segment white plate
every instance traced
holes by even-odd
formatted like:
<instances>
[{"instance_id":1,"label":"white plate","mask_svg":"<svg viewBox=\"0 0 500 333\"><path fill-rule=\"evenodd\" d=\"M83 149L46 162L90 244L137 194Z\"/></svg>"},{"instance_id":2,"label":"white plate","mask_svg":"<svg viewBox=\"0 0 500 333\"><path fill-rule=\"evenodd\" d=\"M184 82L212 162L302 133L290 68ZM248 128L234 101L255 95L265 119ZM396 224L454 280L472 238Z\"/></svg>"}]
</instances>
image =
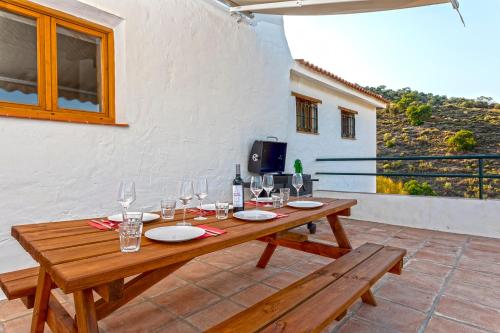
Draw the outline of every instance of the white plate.
<instances>
[{"instance_id":1,"label":"white plate","mask_svg":"<svg viewBox=\"0 0 500 333\"><path fill-rule=\"evenodd\" d=\"M215 204L203 204L201 207L202 210L207 211L215 211ZM230 204L229 207L230 210L233 209L233 205ZM196 207L199 209L200 207L201 206Z\"/></svg>"},{"instance_id":2,"label":"white plate","mask_svg":"<svg viewBox=\"0 0 500 333\"><path fill-rule=\"evenodd\" d=\"M277 214L273 212L266 211L260 210L243 210L245 211L240 211L233 214L233 217L244 220L251 221L265 221L276 218Z\"/></svg>"},{"instance_id":3,"label":"white plate","mask_svg":"<svg viewBox=\"0 0 500 333\"><path fill-rule=\"evenodd\" d=\"M291 207L298 208L308 209L320 207L324 205L323 203L314 201L292 201L287 203L287 205Z\"/></svg>"},{"instance_id":4,"label":"white plate","mask_svg":"<svg viewBox=\"0 0 500 333\"><path fill-rule=\"evenodd\" d=\"M272 197L259 197L259 203L272 203ZM256 198L252 198L251 201L256 202Z\"/></svg>"},{"instance_id":5,"label":"white plate","mask_svg":"<svg viewBox=\"0 0 500 333\"><path fill-rule=\"evenodd\" d=\"M144 213L143 216L143 222L148 222L156 220L160 218L161 217L157 214L149 213ZM108 217L107 216L108 220L115 222L122 222L123 220L122 214L116 214Z\"/></svg>"},{"instance_id":6,"label":"white plate","mask_svg":"<svg viewBox=\"0 0 500 333\"><path fill-rule=\"evenodd\" d=\"M167 227L162 227L151 229L145 232L145 236L150 239L163 242L181 242L191 240L199 237L205 234L205 230L201 228L197 227L189 226L165 226Z\"/></svg>"}]
</instances>

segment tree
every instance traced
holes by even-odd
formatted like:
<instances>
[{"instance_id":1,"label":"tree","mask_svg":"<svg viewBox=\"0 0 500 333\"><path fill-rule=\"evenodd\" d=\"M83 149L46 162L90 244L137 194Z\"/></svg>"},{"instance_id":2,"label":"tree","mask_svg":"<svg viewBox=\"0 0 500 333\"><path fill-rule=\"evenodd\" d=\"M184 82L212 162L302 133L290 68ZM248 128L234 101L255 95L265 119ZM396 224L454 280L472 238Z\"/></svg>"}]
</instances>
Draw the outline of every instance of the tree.
<instances>
[{"instance_id":1,"label":"tree","mask_svg":"<svg viewBox=\"0 0 500 333\"><path fill-rule=\"evenodd\" d=\"M418 126L423 124L425 120L429 119L432 113L432 109L430 105L426 104L424 104L417 106L418 105L413 105L409 106L406 110L406 115L411 125Z\"/></svg>"},{"instance_id":2,"label":"tree","mask_svg":"<svg viewBox=\"0 0 500 333\"><path fill-rule=\"evenodd\" d=\"M477 101L481 103L489 104L493 103L493 99L494 98L485 96L481 96L475 99L477 100Z\"/></svg>"},{"instance_id":3,"label":"tree","mask_svg":"<svg viewBox=\"0 0 500 333\"><path fill-rule=\"evenodd\" d=\"M450 147L456 151L469 151L475 148L476 144L477 144L472 131L468 130L460 130L452 136L447 139L447 143Z\"/></svg>"},{"instance_id":4,"label":"tree","mask_svg":"<svg viewBox=\"0 0 500 333\"><path fill-rule=\"evenodd\" d=\"M398 107L402 110L406 110L409 106L417 102L417 94L414 92L408 92L403 95L400 100L396 103Z\"/></svg>"}]
</instances>

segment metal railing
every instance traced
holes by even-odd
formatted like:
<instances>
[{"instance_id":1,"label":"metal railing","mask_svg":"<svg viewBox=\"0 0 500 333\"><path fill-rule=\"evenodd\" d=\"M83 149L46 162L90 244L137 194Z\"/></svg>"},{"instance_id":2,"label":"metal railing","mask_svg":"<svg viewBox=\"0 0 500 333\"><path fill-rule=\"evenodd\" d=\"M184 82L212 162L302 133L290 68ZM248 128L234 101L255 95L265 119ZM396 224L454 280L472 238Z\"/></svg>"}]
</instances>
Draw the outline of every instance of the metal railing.
<instances>
[{"instance_id":1,"label":"metal railing","mask_svg":"<svg viewBox=\"0 0 500 333\"><path fill-rule=\"evenodd\" d=\"M457 178L478 179L479 185L479 199L483 199L483 193L484 179L500 179L500 174L484 174L484 160L500 160L500 155L494 154L485 155L461 155L447 156L443 155L437 156L420 156L398 157L381 157L335 158L317 158L316 161L321 162L327 162L372 161L415 161L438 160L477 160L478 164L477 173L425 173L385 172L367 173L345 172L316 172L317 175L328 175L351 176L374 176L397 177L444 177Z\"/></svg>"}]
</instances>

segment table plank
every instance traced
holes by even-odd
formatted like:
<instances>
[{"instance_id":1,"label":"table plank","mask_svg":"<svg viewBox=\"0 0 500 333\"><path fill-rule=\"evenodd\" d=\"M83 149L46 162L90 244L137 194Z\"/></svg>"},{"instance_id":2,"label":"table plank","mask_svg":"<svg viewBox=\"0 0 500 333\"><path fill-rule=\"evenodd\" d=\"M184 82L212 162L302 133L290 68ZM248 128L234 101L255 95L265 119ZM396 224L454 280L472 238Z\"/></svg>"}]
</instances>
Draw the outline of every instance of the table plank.
<instances>
[{"instance_id":1,"label":"table plank","mask_svg":"<svg viewBox=\"0 0 500 333\"><path fill-rule=\"evenodd\" d=\"M43 237L39 240L34 236L31 240L27 240L24 233L19 235L19 242L31 255L34 259L45 265L51 266L55 264L94 256L119 251L118 239L118 235L106 231L98 230L87 225L84 227L99 235L95 238L87 233L81 233L79 228L75 229L73 234L67 234L56 239ZM210 216L206 221L198 221L190 219L189 222L194 225L203 224L211 225L218 228L225 229L245 223L247 223L236 219L230 219L222 221L217 220L214 216ZM173 225L182 218L182 214L172 221L168 222L159 220L155 222L149 222L144 225L144 231L161 226ZM287 207L274 210L283 214L291 214L300 210L296 208ZM148 246L152 242L143 236L141 246ZM32 237L38 233L31 232L26 234ZM324 199L326 203L331 202L336 199ZM57 232L68 229L56 229ZM118 244L112 249L112 244ZM102 245L103 252L99 253ZM44 234L50 231L45 229ZM83 252L88 249L90 252ZM57 256L53 260L52 256Z\"/></svg>"},{"instance_id":2,"label":"table plank","mask_svg":"<svg viewBox=\"0 0 500 333\"><path fill-rule=\"evenodd\" d=\"M30 224L18 225L13 226L11 230L11 234L15 239L19 239L20 234L34 233L38 233L44 231L49 231L59 229L82 227L87 226L87 222L93 219L106 219L107 217L100 216L102 217L93 217L86 219L82 219L66 221L52 222L46 222ZM314 198L314 200L319 201L326 203L332 202L339 199L331 198ZM182 209L177 209L175 214L174 221L178 221L182 219ZM186 216L187 219L192 219L198 215L197 213L187 213ZM287 209L292 211L297 209L289 207L285 207L282 209ZM253 209L253 207L247 205L245 209L249 210ZM160 212L153 212L158 214Z\"/></svg>"},{"instance_id":3,"label":"table plank","mask_svg":"<svg viewBox=\"0 0 500 333\"><path fill-rule=\"evenodd\" d=\"M143 272L147 269L156 269L176 262L189 260L195 257L298 226L347 209L356 204L356 200L343 200L328 198L313 198L326 204L318 209L308 210L286 207L274 210L290 216L264 223L251 223L231 218L220 222L211 215L206 221L195 221L191 219L198 214L186 214L192 224L209 224L215 227L228 230L227 234L202 240L179 244L167 244L155 242L143 237L140 252L135 254L123 254L119 251L118 233L111 231L101 231L87 225L87 220L56 222L16 226L12 228L12 233L29 253L47 269L58 285L65 285L68 293L70 286L78 286L81 278L85 280L84 284L89 287ZM159 221L145 224L145 230L160 226L173 225L182 217L182 213L178 211L173 222ZM79 269L87 272L79 272L78 266L83 267ZM127 260L123 260L123 255L127 255ZM114 274L112 279L110 273Z\"/></svg>"},{"instance_id":4,"label":"table plank","mask_svg":"<svg viewBox=\"0 0 500 333\"><path fill-rule=\"evenodd\" d=\"M60 248L44 251L40 258L41 265L51 266L63 263L97 256L110 253L119 252L119 242L118 235L116 235L116 239L96 243L73 246L69 252L67 248ZM202 221L204 222L191 221L193 225L204 224L212 226L221 229L227 229L241 224L241 221L229 220L221 221L215 220L213 221ZM143 236L141 240L141 247L149 246L149 245L158 243ZM164 226L175 225L175 223L167 222L169 223L164 222L161 224L156 224L146 227L145 231L155 227Z\"/></svg>"},{"instance_id":5,"label":"table plank","mask_svg":"<svg viewBox=\"0 0 500 333\"><path fill-rule=\"evenodd\" d=\"M125 254L117 252L65 263L51 267L49 271L59 287L66 293L82 289L132 275L166 266L177 262L189 260L198 256L252 240L281 231L290 229L332 214L338 213L347 209L356 204L356 200L338 200L317 209L299 211L287 217L264 223L244 223L231 229L229 233L219 236L178 244L168 244L156 243L142 248L140 252L131 254Z\"/></svg>"}]
</instances>

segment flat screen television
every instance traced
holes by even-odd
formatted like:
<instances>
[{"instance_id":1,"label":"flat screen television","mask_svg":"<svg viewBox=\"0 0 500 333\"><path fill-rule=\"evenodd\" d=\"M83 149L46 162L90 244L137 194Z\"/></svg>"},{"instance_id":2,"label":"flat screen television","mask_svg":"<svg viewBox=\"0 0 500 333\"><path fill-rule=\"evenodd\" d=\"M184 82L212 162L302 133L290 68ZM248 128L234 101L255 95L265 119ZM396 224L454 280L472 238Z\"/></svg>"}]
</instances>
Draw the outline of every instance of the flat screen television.
<instances>
[{"instance_id":1,"label":"flat screen television","mask_svg":"<svg viewBox=\"0 0 500 333\"><path fill-rule=\"evenodd\" d=\"M262 174L267 173L280 173L284 172L286 159L287 143L283 142L269 141L255 141L252 148L249 158L248 169L251 172Z\"/></svg>"}]
</instances>

